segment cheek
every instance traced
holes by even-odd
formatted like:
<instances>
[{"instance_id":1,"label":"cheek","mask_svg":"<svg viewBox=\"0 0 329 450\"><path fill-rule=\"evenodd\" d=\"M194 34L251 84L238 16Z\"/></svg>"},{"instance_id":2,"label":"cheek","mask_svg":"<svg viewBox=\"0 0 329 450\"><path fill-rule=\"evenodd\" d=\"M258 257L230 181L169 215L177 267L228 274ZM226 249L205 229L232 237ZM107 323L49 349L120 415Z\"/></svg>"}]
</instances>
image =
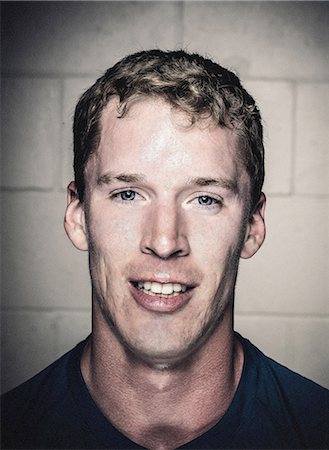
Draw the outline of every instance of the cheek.
<instances>
[{"instance_id":1,"label":"cheek","mask_svg":"<svg viewBox=\"0 0 329 450\"><path fill-rule=\"evenodd\" d=\"M130 217L126 215L125 219L116 217L112 214L107 215L103 213L96 216L90 222L89 233L90 240L97 249L100 254L105 253L116 257L125 253L125 249L132 251L134 246L138 245L138 233L139 227L134 217Z\"/></svg>"},{"instance_id":2,"label":"cheek","mask_svg":"<svg viewBox=\"0 0 329 450\"><path fill-rule=\"evenodd\" d=\"M232 248L238 243L240 234L239 229L230 222L223 221L217 225L212 224L204 225L201 227L196 224L192 227L193 231L190 237L190 244L195 256L203 266L208 266L213 268L224 262Z\"/></svg>"}]
</instances>

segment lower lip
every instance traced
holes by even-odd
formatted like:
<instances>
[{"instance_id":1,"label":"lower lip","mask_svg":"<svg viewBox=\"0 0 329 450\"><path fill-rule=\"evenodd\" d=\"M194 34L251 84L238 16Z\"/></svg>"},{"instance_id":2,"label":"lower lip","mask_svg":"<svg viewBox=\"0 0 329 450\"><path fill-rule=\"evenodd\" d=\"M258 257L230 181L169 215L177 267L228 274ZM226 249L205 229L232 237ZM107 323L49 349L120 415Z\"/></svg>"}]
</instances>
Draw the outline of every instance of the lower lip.
<instances>
[{"instance_id":1,"label":"lower lip","mask_svg":"<svg viewBox=\"0 0 329 450\"><path fill-rule=\"evenodd\" d=\"M191 297L192 297L193 289L190 289L175 296L169 297L164 297L156 295L149 295L144 291L137 288L131 283L131 292L133 297L137 304L148 310L155 312L162 313L171 313L176 311L180 309L187 304Z\"/></svg>"}]
</instances>

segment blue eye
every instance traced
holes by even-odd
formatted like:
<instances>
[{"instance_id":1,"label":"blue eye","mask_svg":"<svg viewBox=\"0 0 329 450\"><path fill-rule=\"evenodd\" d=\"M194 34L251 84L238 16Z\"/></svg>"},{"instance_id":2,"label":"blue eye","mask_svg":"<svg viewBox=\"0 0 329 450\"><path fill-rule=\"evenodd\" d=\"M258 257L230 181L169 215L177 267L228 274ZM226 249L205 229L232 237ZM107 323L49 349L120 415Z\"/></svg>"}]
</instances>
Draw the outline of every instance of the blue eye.
<instances>
[{"instance_id":1,"label":"blue eye","mask_svg":"<svg viewBox=\"0 0 329 450\"><path fill-rule=\"evenodd\" d=\"M215 199L209 196L205 195L206 196L199 196L198 199L198 203L203 206L210 206L214 204L219 202Z\"/></svg>"},{"instance_id":2,"label":"blue eye","mask_svg":"<svg viewBox=\"0 0 329 450\"><path fill-rule=\"evenodd\" d=\"M115 195L118 197L120 197L121 200L126 201L130 201L134 200L136 196L136 192L131 190L125 190L127 191L123 191Z\"/></svg>"}]
</instances>

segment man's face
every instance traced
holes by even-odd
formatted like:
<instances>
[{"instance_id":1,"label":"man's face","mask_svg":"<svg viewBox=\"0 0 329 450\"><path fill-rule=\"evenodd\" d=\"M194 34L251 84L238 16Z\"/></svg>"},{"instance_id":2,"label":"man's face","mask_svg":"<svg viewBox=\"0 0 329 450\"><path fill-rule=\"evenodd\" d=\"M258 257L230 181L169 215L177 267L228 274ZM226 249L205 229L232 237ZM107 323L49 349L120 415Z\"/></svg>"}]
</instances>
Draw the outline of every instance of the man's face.
<instances>
[{"instance_id":1,"label":"man's face","mask_svg":"<svg viewBox=\"0 0 329 450\"><path fill-rule=\"evenodd\" d=\"M214 125L210 121L189 126L189 121L183 112L174 111L170 105L162 100L149 99L139 101L132 105L124 118L117 118L117 100L111 100L103 113L101 139L97 154L88 162L86 174L87 187L84 205L95 306L99 308L121 342L137 356L151 364L171 364L182 360L195 350L216 327L223 315L230 313L238 262L244 237L245 192L249 189L247 176L236 164L236 139L232 131Z\"/></svg>"}]
</instances>

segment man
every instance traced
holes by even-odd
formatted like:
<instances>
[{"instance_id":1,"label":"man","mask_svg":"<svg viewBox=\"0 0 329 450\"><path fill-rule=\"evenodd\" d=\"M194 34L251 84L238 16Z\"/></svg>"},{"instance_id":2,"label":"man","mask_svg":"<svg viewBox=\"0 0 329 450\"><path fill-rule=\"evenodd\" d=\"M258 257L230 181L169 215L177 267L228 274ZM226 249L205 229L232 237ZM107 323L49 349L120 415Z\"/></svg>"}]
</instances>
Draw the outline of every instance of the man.
<instances>
[{"instance_id":1,"label":"man","mask_svg":"<svg viewBox=\"0 0 329 450\"><path fill-rule=\"evenodd\" d=\"M111 68L80 98L74 118L74 159L75 181L69 184L65 229L76 248L89 252L92 287L92 335L31 380L6 395L4 401L4 448L127 448L172 449L177 448L327 448L328 393L325 389L277 364L233 331L233 301L239 259L252 257L263 243L265 235L264 215L265 197L261 191L264 177L261 117L255 103L233 73L198 55L154 50L128 56Z\"/></svg>"}]
</instances>

